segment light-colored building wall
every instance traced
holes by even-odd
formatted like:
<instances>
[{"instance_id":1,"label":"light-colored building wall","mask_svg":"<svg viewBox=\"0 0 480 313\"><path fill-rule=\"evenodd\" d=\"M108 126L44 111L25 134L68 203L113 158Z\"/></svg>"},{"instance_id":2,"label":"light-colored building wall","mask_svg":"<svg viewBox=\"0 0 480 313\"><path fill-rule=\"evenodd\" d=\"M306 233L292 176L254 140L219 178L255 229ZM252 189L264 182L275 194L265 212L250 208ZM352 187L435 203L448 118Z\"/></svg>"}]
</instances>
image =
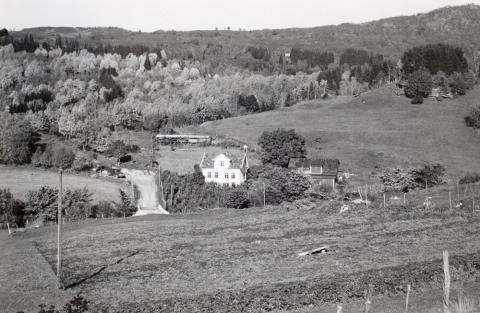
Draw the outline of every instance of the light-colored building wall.
<instances>
[{"instance_id":1,"label":"light-colored building wall","mask_svg":"<svg viewBox=\"0 0 480 313\"><path fill-rule=\"evenodd\" d=\"M230 168L230 159L224 155L222 153L214 159L214 168L202 168L202 172L205 178L205 182L213 182L218 184L239 185L243 184L245 180L245 177L241 170L237 168Z\"/></svg>"}]
</instances>

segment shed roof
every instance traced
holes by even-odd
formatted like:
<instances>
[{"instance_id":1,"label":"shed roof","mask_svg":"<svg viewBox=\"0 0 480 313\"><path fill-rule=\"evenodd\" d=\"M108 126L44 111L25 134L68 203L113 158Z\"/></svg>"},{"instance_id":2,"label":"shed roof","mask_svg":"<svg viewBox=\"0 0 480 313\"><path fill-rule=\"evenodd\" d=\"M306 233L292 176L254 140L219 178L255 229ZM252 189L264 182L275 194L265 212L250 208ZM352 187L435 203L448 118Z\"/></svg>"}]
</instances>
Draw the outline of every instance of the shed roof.
<instances>
[{"instance_id":1,"label":"shed roof","mask_svg":"<svg viewBox=\"0 0 480 313\"><path fill-rule=\"evenodd\" d=\"M289 162L289 169L307 170L311 170L312 175L335 175L338 173L340 162L338 159L334 159L316 158L312 159L308 158L292 158ZM323 172L320 170L323 169Z\"/></svg>"}]
</instances>

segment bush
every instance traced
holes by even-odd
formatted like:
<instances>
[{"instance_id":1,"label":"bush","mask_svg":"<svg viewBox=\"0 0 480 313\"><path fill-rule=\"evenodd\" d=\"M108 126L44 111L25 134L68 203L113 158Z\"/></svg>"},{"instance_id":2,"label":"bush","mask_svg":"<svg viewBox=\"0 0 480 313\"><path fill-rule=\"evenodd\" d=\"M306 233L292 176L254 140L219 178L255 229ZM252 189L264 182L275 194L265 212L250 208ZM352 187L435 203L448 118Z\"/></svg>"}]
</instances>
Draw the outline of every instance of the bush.
<instances>
[{"instance_id":1,"label":"bush","mask_svg":"<svg viewBox=\"0 0 480 313\"><path fill-rule=\"evenodd\" d=\"M93 215L97 218L102 218L119 217L121 216L119 212L119 211L116 210L114 204L109 201L108 201L103 200L98 203L94 205L93 205L91 210Z\"/></svg>"},{"instance_id":2,"label":"bush","mask_svg":"<svg viewBox=\"0 0 480 313\"><path fill-rule=\"evenodd\" d=\"M384 186L385 191L398 191L407 192L416 188L417 186L414 178L411 172L400 168L393 168L384 170L382 174L379 178Z\"/></svg>"},{"instance_id":3,"label":"bush","mask_svg":"<svg viewBox=\"0 0 480 313\"><path fill-rule=\"evenodd\" d=\"M0 189L0 225L6 225L6 223L13 225L15 224L20 227L23 226L25 211L25 207L24 203L19 200L15 199L12 194L8 189Z\"/></svg>"},{"instance_id":4,"label":"bush","mask_svg":"<svg viewBox=\"0 0 480 313\"><path fill-rule=\"evenodd\" d=\"M57 221L58 199L58 189L47 186L42 186L39 190L27 192L26 196L25 205L25 210L26 214L36 217L41 217L45 221Z\"/></svg>"},{"instance_id":5,"label":"bush","mask_svg":"<svg viewBox=\"0 0 480 313\"><path fill-rule=\"evenodd\" d=\"M432 77L428 71L422 70L417 70L411 74L408 78L407 86L405 88L405 95L410 98L418 97L419 96L424 98L429 96L432 90L433 83L432 82Z\"/></svg>"},{"instance_id":6,"label":"bush","mask_svg":"<svg viewBox=\"0 0 480 313\"><path fill-rule=\"evenodd\" d=\"M75 154L72 149L69 148L64 146L56 146L53 150L53 166L58 168L65 169L69 168L72 166L75 159Z\"/></svg>"},{"instance_id":7,"label":"bush","mask_svg":"<svg viewBox=\"0 0 480 313\"><path fill-rule=\"evenodd\" d=\"M301 175L284 168L270 166L266 166L258 178L265 183L267 203L276 204L286 201L294 201L305 197L307 191L311 186L307 178Z\"/></svg>"},{"instance_id":8,"label":"bush","mask_svg":"<svg viewBox=\"0 0 480 313\"><path fill-rule=\"evenodd\" d=\"M163 114L155 114L151 115L147 115L144 117L143 124L143 128L146 130L153 131L157 131L162 128L166 127L166 126L168 122L168 116Z\"/></svg>"},{"instance_id":9,"label":"bush","mask_svg":"<svg viewBox=\"0 0 480 313\"><path fill-rule=\"evenodd\" d=\"M228 208L241 209L242 209L246 208L250 206L250 202L248 192L248 190L242 187L237 187L227 192L226 199L226 204Z\"/></svg>"},{"instance_id":10,"label":"bush","mask_svg":"<svg viewBox=\"0 0 480 313\"><path fill-rule=\"evenodd\" d=\"M480 174L478 173L471 173L467 174L461 178L460 177L459 184L468 184L480 182Z\"/></svg>"},{"instance_id":11,"label":"bush","mask_svg":"<svg viewBox=\"0 0 480 313\"><path fill-rule=\"evenodd\" d=\"M31 216L40 218L45 221L57 221L58 205L58 189L48 186L42 186L39 190L29 191L26 196L25 207L25 213ZM92 216L91 211L91 198L92 194L85 188L79 189L67 189L64 191L62 200L63 213L65 217L71 220L75 220L87 218Z\"/></svg>"},{"instance_id":12,"label":"bush","mask_svg":"<svg viewBox=\"0 0 480 313\"><path fill-rule=\"evenodd\" d=\"M288 167L290 158L299 157L303 157L306 155L305 140L303 137L295 133L295 130L290 130L278 129L278 130L269 132L265 130L258 140L258 145L262 148L261 157L263 164L269 164L282 167Z\"/></svg>"},{"instance_id":13,"label":"bush","mask_svg":"<svg viewBox=\"0 0 480 313\"><path fill-rule=\"evenodd\" d=\"M81 156L77 156L74 161L72 167L74 170L79 172L83 171L87 171L92 169L94 165L93 160L87 156L83 155Z\"/></svg>"},{"instance_id":14,"label":"bush","mask_svg":"<svg viewBox=\"0 0 480 313\"><path fill-rule=\"evenodd\" d=\"M85 187L80 189L67 189L63 196L63 205L65 213L65 217L71 220L80 220L95 217L92 213L92 194Z\"/></svg>"},{"instance_id":15,"label":"bush","mask_svg":"<svg viewBox=\"0 0 480 313\"><path fill-rule=\"evenodd\" d=\"M53 167L65 169L70 168L73 164L75 160L75 154L72 149L69 148L62 145L50 145L46 147L45 152L42 152L40 146L37 150L32 157L32 162L35 166L49 168Z\"/></svg>"},{"instance_id":16,"label":"bush","mask_svg":"<svg viewBox=\"0 0 480 313\"><path fill-rule=\"evenodd\" d=\"M445 172L445 168L440 164L429 164L422 167L423 168L414 169L410 172L413 178L419 189L425 188L427 186L435 186L443 183L443 177Z\"/></svg>"},{"instance_id":17,"label":"bush","mask_svg":"<svg viewBox=\"0 0 480 313\"><path fill-rule=\"evenodd\" d=\"M418 96L418 95L412 98L414 99L411 100L411 104L423 104L424 98L422 96Z\"/></svg>"},{"instance_id":18,"label":"bush","mask_svg":"<svg viewBox=\"0 0 480 313\"><path fill-rule=\"evenodd\" d=\"M475 129L480 129L480 106L475 106L477 107L472 108L469 115L466 117L465 118L465 122L467 126L467 127L471 127Z\"/></svg>"},{"instance_id":19,"label":"bush","mask_svg":"<svg viewBox=\"0 0 480 313\"><path fill-rule=\"evenodd\" d=\"M117 163L120 163L121 158L125 156L127 153L127 147L123 141L119 140L116 140L112 142L107 152L107 154L108 154L116 158L117 159Z\"/></svg>"}]
</instances>

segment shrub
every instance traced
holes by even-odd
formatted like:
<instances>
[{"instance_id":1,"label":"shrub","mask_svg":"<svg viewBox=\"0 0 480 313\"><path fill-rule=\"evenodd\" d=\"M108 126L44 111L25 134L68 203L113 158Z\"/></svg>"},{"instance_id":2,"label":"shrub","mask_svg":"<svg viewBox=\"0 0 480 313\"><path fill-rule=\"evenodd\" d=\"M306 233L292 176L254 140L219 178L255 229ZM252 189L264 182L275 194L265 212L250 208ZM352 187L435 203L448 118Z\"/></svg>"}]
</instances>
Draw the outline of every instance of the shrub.
<instances>
[{"instance_id":1,"label":"shrub","mask_svg":"<svg viewBox=\"0 0 480 313\"><path fill-rule=\"evenodd\" d=\"M48 186L43 186L38 190L29 191L26 196L25 207L25 213L31 216L40 218L45 221L57 221L58 203L58 189ZM62 201L62 205L64 216L72 220L84 219L92 216L91 211L92 206L91 199L92 194L85 188L79 189L66 189L63 194Z\"/></svg>"},{"instance_id":2,"label":"shrub","mask_svg":"<svg viewBox=\"0 0 480 313\"><path fill-rule=\"evenodd\" d=\"M241 209L242 209L246 208L250 206L250 202L248 192L249 191L245 188L241 187L237 187L227 192L226 199L226 204L228 208Z\"/></svg>"},{"instance_id":3,"label":"shrub","mask_svg":"<svg viewBox=\"0 0 480 313\"><path fill-rule=\"evenodd\" d=\"M59 168L66 169L71 167L75 159L75 154L72 149L61 145L59 146L55 146L53 149L53 166Z\"/></svg>"},{"instance_id":4,"label":"shrub","mask_svg":"<svg viewBox=\"0 0 480 313\"><path fill-rule=\"evenodd\" d=\"M124 217L128 216L132 216L137 210L137 209L135 205L135 199L132 199L124 190L120 189L119 190L121 202L117 205L117 211L120 216L124 216Z\"/></svg>"},{"instance_id":5,"label":"shrub","mask_svg":"<svg viewBox=\"0 0 480 313\"><path fill-rule=\"evenodd\" d=\"M168 116L163 114L155 114L151 115L147 115L144 117L143 124L143 128L146 130L153 131L157 131L162 128L166 127L166 126L168 122Z\"/></svg>"},{"instance_id":6,"label":"shrub","mask_svg":"<svg viewBox=\"0 0 480 313\"><path fill-rule=\"evenodd\" d=\"M453 94L461 96L466 94L466 90L468 89L468 86L466 81L463 75L460 73L454 72L450 77L450 84L449 86Z\"/></svg>"},{"instance_id":7,"label":"shrub","mask_svg":"<svg viewBox=\"0 0 480 313\"><path fill-rule=\"evenodd\" d=\"M79 171L79 172L83 171L87 171L93 168L94 164L92 159L87 156L83 155L81 156L77 156L74 161L72 167L75 171Z\"/></svg>"},{"instance_id":8,"label":"shrub","mask_svg":"<svg viewBox=\"0 0 480 313\"><path fill-rule=\"evenodd\" d=\"M268 202L273 204L280 203L284 201L292 201L304 198L307 191L311 186L307 178L301 175L284 168L270 166L266 166L263 170L259 177L266 185L266 195L269 201Z\"/></svg>"},{"instance_id":9,"label":"shrub","mask_svg":"<svg viewBox=\"0 0 480 313\"><path fill-rule=\"evenodd\" d=\"M466 117L465 118L465 122L467 126L467 127L471 127L476 129L480 129L480 106L475 106L477 107L472 108L469 115Z\"/></svg>"},{"instance_id":10,"label":"shrub","mask_svg":"<svg viewBox=\"0 0 480 313\"><path fill-rule=\"evenodd\" d=\"M429 96L432 90L433 83L432 82L432 77L428 71L422 70L417 70L411 74L408 78L407 86L405 88L405 94L407 97L412 98L419 96L424 97L424 98Z\"/></svg>"},{"instance_id":11,"label":"shrub","mask_svg":"<svg viewBox=\"0 0 480 313\"><path fill-rule=\"evenodd\" d=\"M258 145L262 148L261 157L263 164L269 164L282 167L288 167L288 165L290 158L299 157L304 157L306 153L305 143L305 139L301 136L295 133L295 130L290 130L278 129L278 130L269 132L265 130L258 140Z\"/></svg>"},{"instance_id":12,"label":"shrub","mask_svg":"<svg viewBox=\"0 0 480 313\"><path fill-rule=\"evenodd\" d=\"M45 152L42 152L40 146L37 150L32 157L32 162L35 166L49 168L53 167L65 169L70 168L73 164L75 160L75 154L72 149L69 148L62 145L50 145L46 147Z\"/></svg>"},{"instance_id":13,"label":"shrub","mask_svg":"<svg viewBox=\"0 0 480 313\"><path fill-rule=\"evenodd\" d=\"M24 217L25 213L25 207L24 203L14 198L11 192L7 189L0 189L0 225L4 225L8 223L12 225L15 224L18 226L23 226Z\"/></svg>"},{"instance_id":14,"label":"shrub","mask_svg":"<svg viewBox=\"0 0 480 313\"><path fill-rule=\"evenodd\" d=\"M468 184L480 182L480 173L470 173L468 174L467 174L461 178L460 177L459 184Z\"/></svg>"},{"instance_id":15,"label":"shrub","mask_svg":"<svg viewBox=\"0 0 480 313\"><path fill-rule=\"evenodd\" d=\"M114 204L109 201L108 201L103 200L98 203L92 206L91 210L92 214L93 215L97 218L101 218L120 217L118 212L115 208Z\"/></svg>"},{"instance_id":16,"label":"shrub","mask_svg":"<svg viewBox=\"0 0 480 313\"><path fill-rule=\"evenodd\" d=\"M445 172L445 168L440 164L428 164L420 168L411 170L411 175L412 175L416 184L419 189L425 188L427 186L435 186L443 183L443 177Z\"/></svg>"},{"instance_id":17,"label":"shrub","mask_svg":"<svg viewBox=\"0 0 480 313\"><path fill-rule=\"evenodd\" d=\"M64 194L62 200L65 212L65 217L71 220L79 220L94 217L91 210L92 206L92 201L91 199L92 195L86 187L79 189L67 189Z\"/></svg>"},{"instance_id":18,"label":"shrub","mask_svg":"<svg viewBox=\"0 0 480 313\"><path fill-rule=\"evenodd\" d=\"M47 186L42 186L39 190L27 192L26 196L25 205L25 213L31 216L40 217L45 221L55 221L57 218L58 202L58 189Z\"/></svg>"},{"instance_id":19,"label":"shrub","mask_svg":"<svg viewBox=\"0 0 480 313\"><path fill-rule=\"evenodd\" d=\"M407 192L416 188L415 180L411 172L400 168L392 168L384 170L382 174L379 178L384 186L385 191L398 191Z\"/></svg>"},{"instance_id":20,"label":"shrub","mask_svg":"<svg viewBox=\"0 0 480 313\"><path fill-rule=\"evenodd\" d=\"M125 156L127 153L127 147L123 141L119 140L116 140L112 142L109 148L107 153L110 155L111 155L117 159L117 163L120 163L121 158Z\"/></svg>"},{"instance_id":21,"label":"shrub","mask_svg":"<svg viewBox=\"0 0 480 313\"><path fill-rule=\"evenodd\" d=\"M423 104L424 98L422 96L416 95L418 96L413 97L412 101L411 99L411 104Z\"/></svg>"}]
</instances>

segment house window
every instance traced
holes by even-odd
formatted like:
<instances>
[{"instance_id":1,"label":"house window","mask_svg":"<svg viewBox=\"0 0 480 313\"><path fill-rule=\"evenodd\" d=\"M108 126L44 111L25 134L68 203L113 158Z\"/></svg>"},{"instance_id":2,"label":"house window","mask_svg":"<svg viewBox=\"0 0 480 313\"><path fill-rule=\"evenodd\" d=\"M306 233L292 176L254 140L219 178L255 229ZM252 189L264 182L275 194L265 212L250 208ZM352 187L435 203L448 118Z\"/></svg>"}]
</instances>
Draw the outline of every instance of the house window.
<instances>
[{"instance_id":1,"label":"house window","mask_svg":"<svg viewBox=\"0 0 480 313\"><path fill-rule=\"evenodd\" d=\"M208 178L211 178L211 172L208 172L207 175Z\"/></svg>"},{"instance_id":2,"label":"house window","mask_svg":"<svg viewBox=\"0 0 480 313\"><path fill-rule=\"evenodd\" d=\"M235 179L235 173L231 173L231 178L234 179Z\"/></svg>"},{"instance_id":3,"label":"house window","mask_svg":"<svg viewBox=\"0 0 480 313\"><path fill-rule=\"evenodd\" d=\"M215 172L215 176L214 174L215 178L218 178L218 172Z\"/></svg>"},{"instance_id":4,"label":"house window","mask_svg":"<svg viewBox=\"0 0 480 313\"><path fill-rule=\"evenodd\" d=\"M221 161L220 164L221 167L224 167L225 163L224 161Z\"/></svg>"},{"instance_id":5,"label":"house window","mask_svg":"<svg viewBox=\"0 0 480 313\"><path fill-rule=\"evenodd\" d=\"M227 180L229 176L228 173L225 173L225 177Z\"/></svg>"}]
</instances>

